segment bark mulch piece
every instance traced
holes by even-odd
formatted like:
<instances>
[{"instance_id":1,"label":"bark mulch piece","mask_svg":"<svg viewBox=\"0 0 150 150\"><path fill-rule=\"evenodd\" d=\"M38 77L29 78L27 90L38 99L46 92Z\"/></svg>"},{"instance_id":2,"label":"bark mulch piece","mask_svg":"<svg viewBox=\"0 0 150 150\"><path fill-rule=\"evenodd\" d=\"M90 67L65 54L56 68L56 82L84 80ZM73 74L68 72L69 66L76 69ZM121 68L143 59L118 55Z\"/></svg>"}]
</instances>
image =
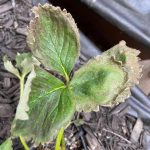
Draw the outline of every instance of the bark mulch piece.
<instances>
[{"instance_id":1,"label":"bark mulch piece","mask_svg":"<svg viewBox=\"0 0 150 150\"><path fill-rule=\"evenodd\" d=\"M143 124L140 119L133 118L133 117L125 115L126 111L116 115L111 115L111 111L110 108L100 107L98 112L84 113L75 113L74 120L77 119L78 124L74 122L65 130L65 136L66 148L69 150L126 150L143 150L143 142L148 139L143 139L144 135L149 133L148 131L144 131ZM25 52L29 51L26 42L26 29L28 24L31 19L32 15L30 10L32 6L30 0L17 0L13 1L3 0L0 3L0 144L7 138L10 136L10 132L11 122L13 119L18 102L19 98L19 86L18 79L13 75L7 72L4 68L2 59L4 55L8 55L12 61L14 60L17 53ZM37 146L39 147L34 146L33 141L28 142L32 150L49 150L54 149L55 141L48 144L42 145ZM22 146L17 138L13 139L13 146L15 150L23 150ZM81 55L80 60L77 65L75 69L77 69L81 65L88 59Z\"/></svg>"}]
</instances>

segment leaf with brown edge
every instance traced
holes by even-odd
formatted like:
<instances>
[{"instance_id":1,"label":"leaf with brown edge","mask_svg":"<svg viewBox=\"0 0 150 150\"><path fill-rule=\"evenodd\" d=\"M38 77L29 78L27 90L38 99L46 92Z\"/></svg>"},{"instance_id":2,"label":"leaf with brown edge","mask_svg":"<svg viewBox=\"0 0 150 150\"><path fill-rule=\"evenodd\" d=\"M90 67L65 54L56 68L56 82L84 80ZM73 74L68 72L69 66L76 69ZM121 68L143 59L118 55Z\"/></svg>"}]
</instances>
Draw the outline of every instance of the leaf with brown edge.
<instances>
[{"instance_id":1,"label":"leaf with brown edge","mask_svg":"<svg viewBox=\"0 0 150 150\"><path fill-rule=\"evenodd\" d=\"M43 5L37 5L39 6L32 9L35 15L35 17L30 23L28 30L27 42L33 54L43 65L49 69L55 70L65 77L68 82L69 80L69 75L74 65L77 58L78 58L80 46L79 41L79 35L77 27L71 15L65 10L62 11L59 7L55 7L51 5L47 4Z\"/></svg>"},{"instance_id":2,"label":"leaf with brown edge","mask_svg":"<svg viewBox=\"0 0 150 150\"><path fill-rule=\"evenodd\" d=\"M77 105L76 108L78 111L88 111L95 110L96 106L101 105L110 106L114 105L114 104L125 100L130 94L130 88L136 84L137 84L140 77L141 72L141 68L138 62L138 57L136 56L140 53L137 50L127 47L124 41L121 41L119 44L113 47L99 56L91 60L77 71L75 73L70 85L75 94L76 100Z\"/></svg>"}]
</instances>

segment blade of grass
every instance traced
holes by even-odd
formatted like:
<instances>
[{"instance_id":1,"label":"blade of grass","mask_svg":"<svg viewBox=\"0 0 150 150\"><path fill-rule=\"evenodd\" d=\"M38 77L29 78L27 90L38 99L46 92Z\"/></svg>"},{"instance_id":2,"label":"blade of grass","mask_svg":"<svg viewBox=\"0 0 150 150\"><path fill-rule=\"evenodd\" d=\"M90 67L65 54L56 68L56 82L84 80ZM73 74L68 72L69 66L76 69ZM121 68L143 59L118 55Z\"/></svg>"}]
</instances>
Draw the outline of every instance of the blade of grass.
<instances>
[{"instance_id":1,"label":"blade of grass","mask_svg":"<svg viewBox=\"0 0 150 150\"><path fill-rule=\"evenodd\" d=\"M59 132L57 136L56 143L55 150L66 150L65 147L65 143L63 133L64 135L64 128L62 127Z\"/></svg>"},{"instance_id":2,"label":"blade of grass","mask_svg":"<svg viewBox=\"0 0 150 150\"><path fill-rule=\"evenodd\" d=\"M19 136L21 142L25 150L30 150L30 149L26 143L22 136Z\"/></svg>"}]
</instances>

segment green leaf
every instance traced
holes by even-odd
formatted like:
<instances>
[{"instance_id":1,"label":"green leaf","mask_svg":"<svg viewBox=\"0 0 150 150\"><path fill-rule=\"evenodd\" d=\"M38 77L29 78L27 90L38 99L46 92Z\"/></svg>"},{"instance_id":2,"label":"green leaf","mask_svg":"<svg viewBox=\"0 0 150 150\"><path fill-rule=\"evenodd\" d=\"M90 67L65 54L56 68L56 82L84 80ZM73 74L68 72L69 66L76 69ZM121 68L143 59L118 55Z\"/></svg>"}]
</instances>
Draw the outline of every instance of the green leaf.
<instances>
[{"instance_id":1,"label":"green leaf","mask_svg":"<svg viewBox=\"0 0 150 150\"><path fill-rule=\"evenodd\" d=\"M74 21L74 20L71 15L64 10L62 11L59 7L55 7L51 5L47 4L44 4L46 5L35 7L33 9L34 14L35 12L35 18L31 21L29 26L28 31L27 41L29 45L34 56L46 67L50 69L54 70L58 72L65 77L68 82L69 79L69 75L77 58L78 57L80 44L79 43L79 35L78 30Z\"/></svg>"},{"instance_id":2,"label":"green leaf","mask_svg":"<svg viewBox=\"0 0 150 150\"><path fill-rule=\"evenodd\" d=\"M13 150L12 146L12 142L10 138L8 139L3 143L0 145L0 150Z\"/></svg>"},{"instance_id":3,"label":"green leaf","mask_svg":"<svg viewBox=\"0 0 150 150\"><path fill-rule=\"evenodd\" d=\"M19 78L20 78L20 75L18 69L15 68L12 63L8 58L7 56L4 56L3 61L4 61L4 65L5 69L15 75Z\"/></svg>"},{"instance_id":4,"label":"green leaf","mask_svg":"<svg viewBox=\"0 0 150 150\"><path fill-rule=\"evenodd\" d=\"M105 52L100 56L98 56L94 59L91 60L75 73L70 85L72 88L75 94L77 103L76 109L79 111L83 110L85 111L89 111L93 110L99 105L111 105L117 102L123 101L126 98L130 95L130 87L131 87L137 83L140 76L141 69L138 63L138 59L137 55L140 53L136 50L130 48L126 46L124 41L120 42L120 43L109 50Z\"/></svg>"},{"instance_id":5,"label":"green leaf","mask_svg":"<svg viewBox=\"0 0 150 150\"><path fill-rule=\"evenodd\" d=\"M40 143L46 142L55 138L57 134L61 127L66 127L69 123L75 111L74 100L74 99L70 90L65 86L63 82L62 82L58 79L44 70L37 67L35 68L36 76L32 82L31 91L29 96L28 105L30 109L28 110L29 120L16 120L12 128L12 133L17 136L21 135L26 137L28 138L32 137L35 141L36 143Z\"/></svg>"}]
</instances>

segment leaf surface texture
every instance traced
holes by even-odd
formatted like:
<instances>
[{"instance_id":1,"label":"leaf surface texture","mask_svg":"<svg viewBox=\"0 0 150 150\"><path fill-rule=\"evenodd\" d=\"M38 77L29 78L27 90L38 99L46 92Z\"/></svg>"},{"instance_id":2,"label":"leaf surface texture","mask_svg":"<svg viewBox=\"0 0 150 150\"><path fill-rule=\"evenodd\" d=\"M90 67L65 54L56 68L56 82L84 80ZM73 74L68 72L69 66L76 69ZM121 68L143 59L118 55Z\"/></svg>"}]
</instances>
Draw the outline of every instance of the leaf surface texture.
<instances>
[{"instance_id":1,"label":"leaf surface texture","mask_svg":"<svg viewBox=\"0 0 150 150\"><path fill-rule=\"evenodd\" d=\"M52 139L55 138L58 132L62 126L66 127L66 126L70 121L75 111L75 106L74 104L72 92L66 87L65 86L63 82L62 82L58 79L44 70L38 67L35 68L36 77L33 79L31 89L32 89L30 93L29 98L28 104L30 109L29 110L28 114L29 116L29 120L15 120L14 124L14 128L12 129L12 133L15 135L21 135L29 138L30 137L34 138L35 142L38 143L47 141Z\"/></svg>"},{"instance_id":2,"label":"leaf surface texture","mask_svg":"<svg viewBox=\"0 0 150 150\"><path fill-rule=\"evenodd\" d=\"M30 47L34 56L46 67L50 69L54 70L58 72L62 75L69 80L68 77L74 65L79 53L79 35L78 30L74 21L74 20L71 15L64 10L62 11L59 7L55 7L51 5L46 4L43 6L39 5L38 7L33 7L33 11L35 14L35 18L30 24L28 30L28 35L27 40Z\"/></svg>"}]
</instances>

